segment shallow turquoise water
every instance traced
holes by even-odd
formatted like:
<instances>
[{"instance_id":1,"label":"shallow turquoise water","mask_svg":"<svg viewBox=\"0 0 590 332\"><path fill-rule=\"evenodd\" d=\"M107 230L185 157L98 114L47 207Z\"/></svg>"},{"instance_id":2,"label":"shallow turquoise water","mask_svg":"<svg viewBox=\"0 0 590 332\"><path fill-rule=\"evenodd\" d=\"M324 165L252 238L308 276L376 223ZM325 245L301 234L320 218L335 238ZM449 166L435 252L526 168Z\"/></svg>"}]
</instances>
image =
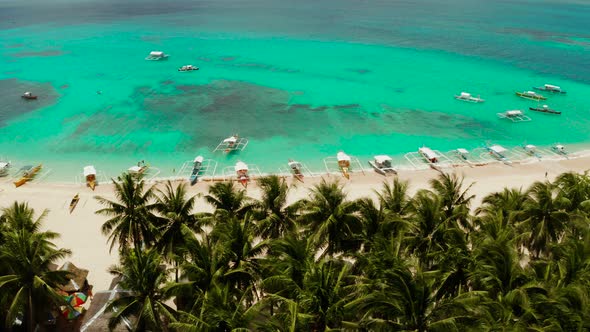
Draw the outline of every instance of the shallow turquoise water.
<instances>
[{"instance_id":1,"label":"shallow turquoise water","mask_svg":"<svg viewBox=\"0 0 590 332\"><path fill-rule=\"evenodd\" d=\"M524 144L581 143L590 142L590 68L590 32L582 17L590 12L587 5L539 2L534 10L537 16L510 20L523 12L526 1L496 4L450 1L460 12L446 8L425 15L424 3L411 4L369 1L364 8L353 2L339 2L337 9L334 2L295 3L270 1L198 3L201 7L155 15L123 15L115 10L81 19L70 15L66 21L54 17L35 24L20 22L0 29L0 152L17 164L42 163L52 170L49 180L69 181L87 164L91 164L112 177L142 159L161 169L161 176L172 176L182 163L198 154L217 160L220 169L239 160L258 165L263 172L274 172L290 158L302 161L318 172L323 168L322 159L342 149L365 162L374 154L402 155L425 144L442 152L460 147L476 148L488 141L513 146ZM568 90L567 96L549 96L548 105L564 112L560 117L530 112L531 122L513 123L497 118L496 113L511 109L525 109L538 103L517 98L513 93L546 83L559 85ZM231 156L211 152L220 140L236 132L251 141L245 151ZM455 101L452 96L466 90L487 100L477 105ZM143 59L152 50L162 50L171 55L168 61L152 62ZM25 90L34 90L42 100L25 103L18 96ZM194 64L202 68L199 72L181 73L176 69L183 64ZM550 32L537 21L545 15L552 22Z\"/></svg>"}]
</instances>

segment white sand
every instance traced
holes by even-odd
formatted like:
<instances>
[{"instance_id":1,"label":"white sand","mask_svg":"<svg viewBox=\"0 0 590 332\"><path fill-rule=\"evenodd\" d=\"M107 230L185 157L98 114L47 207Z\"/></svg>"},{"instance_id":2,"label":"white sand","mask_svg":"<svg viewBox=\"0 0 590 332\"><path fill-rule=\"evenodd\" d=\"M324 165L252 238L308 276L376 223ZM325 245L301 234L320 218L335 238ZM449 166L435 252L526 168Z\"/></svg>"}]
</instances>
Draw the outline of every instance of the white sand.
<instances>
[{"instance_id":1,"label":"white sand","mask_svg":"<svg viewBox=\"0 0 590 332\"><path fill-rule=\"evenodd\" d=\"M44 209L50 209L49 214L45 222L45 227L62 235L56 243L60 247L71 249L73 253L69 260L78 266L90 270L89 279L95 291L106 290L112 279L106 269L119 261L116 249L110 254L106 236L102 235L100 228L105 219L93 213L101 207L93 197L97 194L113 200L112 185L103 184L98 186L95 192L81 185L46 184L33 182L16 189L12 183L5 179L0 184L0 207L5 207L15 201L26 201L38 214ZM516 164L512 166L497 163L478 167L462 167L443 170L447 172L455 172L464 176L466 185L474 182L471 192L476 195L476 205L487 194L508 187L521 187L525 189L536 181L544 180L546 172L550 180L567 170L580 172L590 168L590 156L567 160L549 160L527 164ZM353 173L349 181L337 175L325 175L330 179L340 179L351 199L373 195L373 190L381 188L381 184L386 178L370 171L364 175ZM410 181L412 194L419 189L428 187L428 181L439 174L433 170L422 171L400 171L399 178ZM321 178L306 178L303 184L289 179L298 186L293 190L289 200L293 201L306 196L310 187L319 182ZM206 193L210 183L203 182L189 188L191 194ZM80 193L81 200L72 215L68 210L70 201L76 193ZM253 182L248 187L248 194L256 199L261 192ZM210 211L211 209L202 199L198 199L197 211Z\"/></svg>"}]
</instances>

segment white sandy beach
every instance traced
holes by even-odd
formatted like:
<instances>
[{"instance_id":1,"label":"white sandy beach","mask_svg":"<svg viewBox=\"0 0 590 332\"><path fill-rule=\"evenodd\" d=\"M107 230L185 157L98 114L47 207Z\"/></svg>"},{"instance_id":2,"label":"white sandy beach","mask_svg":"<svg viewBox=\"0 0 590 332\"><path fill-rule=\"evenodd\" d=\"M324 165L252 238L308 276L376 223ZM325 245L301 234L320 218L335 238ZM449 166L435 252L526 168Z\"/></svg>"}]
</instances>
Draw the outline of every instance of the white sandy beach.
<instances>
[{"instance_id":1,"label":"white sandy beach","mask_svg":"<svg viewBox=\"0 0 590 332\"><path fill-rule=\"evenodd\" d=\"M39 183L31 182L17 189L10 181L2 181L0 185L0 206L5 207L15 201L25 201L39 213L44 209L48 209L49 213L45 221L45 227L62 235L56 243L61 247L71 249L73 253L69 260L78 266L90 270L89 282L94 285L95 292L108 289L112 278L107 272L107 268L118 261L116 249L111 254L105 237L100 230L104 218L93 213L101 207L93 197L99 195L113 199L112 185L102 184L97 187L95 192L81 185ZM508 187L519 187L526 188L535 181L545 180L545 173L550 180L561 173L568 171L582 172L590 168L590 155L573 159L549 160L509 166L499 163L493 163L485 166L471 167L445 168L444 172L454 172L464 176L466 185L474 183L471 192L476 195L476 204L487 194ZM382 183L386 178L371 171L364 174L353 173L349 181L337 175L323 175L331 179L338 178L344 184L350 199L368 196L374 197L373 190L380 189ZM400 171L399 178L410 181L412 194L419 189L428 187L428 181L439 173L431 169L419 171ZM305 179L305 183L296 183L297 187L292 190L290 200L294 201L307 195L309 188L320 181L320 177ZM202 182L188 188L191 194L206 193L211 182ZM69 202L76 193L80 194L81 200L72 215L68 212ZM254 182L247 187L248 195L255 198L259 197L260 192ZM197 211L210 211L211 209L202 199L198 199Z\"/></svg>"}]
</instances>

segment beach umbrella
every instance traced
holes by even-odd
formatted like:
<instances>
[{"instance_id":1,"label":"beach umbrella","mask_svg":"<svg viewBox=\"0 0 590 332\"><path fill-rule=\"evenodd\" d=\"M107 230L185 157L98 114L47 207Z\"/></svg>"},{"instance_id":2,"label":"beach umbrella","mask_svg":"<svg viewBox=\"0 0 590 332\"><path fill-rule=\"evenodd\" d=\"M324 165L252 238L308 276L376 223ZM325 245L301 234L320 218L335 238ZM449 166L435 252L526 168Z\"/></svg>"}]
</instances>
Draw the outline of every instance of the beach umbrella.
<instances>
[{"instance_id":1,"label":"beach umbrella","mask_svg":"<svg viewBox=\"0 0 590 332\"><path fill-rule=\"evenodd\" d=\"M87 299L87 295L81 292L76 292L71 295L71 298L68 302L74 307L80 306L81 305L85 303Z\"/></svg>"},{"instance_id":2,"label":"beach umbrella","mask_svg":"<svg viewBox=\"0 0 590 332\"><path fill-rule=\"evenodd\" d=\"M69 307L65 307L62 312L62 316L67 319L70 320L76 319L77 317L81 315L81 314L76 308L72 309Z\"/></svg>"}]
</instances>

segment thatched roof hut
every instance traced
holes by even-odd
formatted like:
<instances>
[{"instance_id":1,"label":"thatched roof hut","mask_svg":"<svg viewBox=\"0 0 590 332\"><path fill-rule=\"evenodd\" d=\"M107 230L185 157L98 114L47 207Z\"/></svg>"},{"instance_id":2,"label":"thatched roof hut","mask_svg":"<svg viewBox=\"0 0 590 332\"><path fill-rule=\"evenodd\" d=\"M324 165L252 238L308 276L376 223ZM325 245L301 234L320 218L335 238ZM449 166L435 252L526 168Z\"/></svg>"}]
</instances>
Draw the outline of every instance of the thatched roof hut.
<instances>
[{"instance_id":1,"label":"thatched roof hut","mask_svg":"<svg viewBox=\"0 0 590 332\"><path fill-rule=\"evenodd\" d=\"M89 271L85 269L81 269L77 267L71 262L67 262L59 268L62 270L67 271L71 274L68 276L72 279L65 285L60 289L68 293L79 292L85 292L89 287L88 283L87 278Z\"/></svg>"}]
</instances>

